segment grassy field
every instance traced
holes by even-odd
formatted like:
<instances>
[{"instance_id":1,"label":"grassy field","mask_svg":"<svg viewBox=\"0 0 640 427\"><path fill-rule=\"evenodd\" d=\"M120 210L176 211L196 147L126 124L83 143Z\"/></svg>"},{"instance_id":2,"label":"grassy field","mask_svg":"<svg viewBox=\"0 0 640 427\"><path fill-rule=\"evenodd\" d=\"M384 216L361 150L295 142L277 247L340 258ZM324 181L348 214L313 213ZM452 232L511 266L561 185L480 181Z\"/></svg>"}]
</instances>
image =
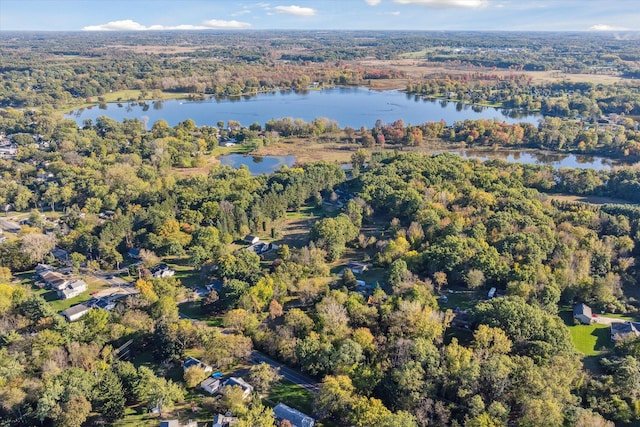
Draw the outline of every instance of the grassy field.
<instances>
[{"instance_id":1,"label":"grassy field","mask_svg":"<svg viewBox=\"0 0 640 427\"><path fill-rule=\"evenodd\" d=\"M180 280L183 285L190 288L205 286L206 284L200 276L199 272L195 271L193 267L188 264L188 257L169 257L164 260L169 267L175 271L175 277Z\"/></svg>"},{"instance_id":2,"label":"grassy field","mask_svg":"<svg viewBox=\"0 0 640 427\"><path fill-rule=\"evenodd\" d=\"M449 309L454 309L457 307L461 309L467 309L472 308L475 304L477 300L473 292L464 292L448 293L443 291L441 295L446 295L447 299L446 303L438 299L439 307L444 310Z\"/></svg>"},{"instance_id":3,"label":"grassy field","mask_svg":"<svg viewBox=\"0 0 640 427\"><path fill-rule=\"evenodd\" d=\"M299 410L307 414L312 414L313 410L313 403L315 395L309 391L287 380L282 380L273 385L267 399L275 405L281 402L291 407Z\"/></svg>"},{"instance_id":4,"label":"grassy field","mask_svg":"<svg viewBox=\"0 0 640 427\"><path fill-rule=\"evenodd\" d=\"M568 327L575 347L577 351L587 356L597 356L605 353L614 346L610 339L610 329L608 325L599 324L583 325L575 325L571 308L563 308L559 314Z\"/></svg>"}]
</instances>

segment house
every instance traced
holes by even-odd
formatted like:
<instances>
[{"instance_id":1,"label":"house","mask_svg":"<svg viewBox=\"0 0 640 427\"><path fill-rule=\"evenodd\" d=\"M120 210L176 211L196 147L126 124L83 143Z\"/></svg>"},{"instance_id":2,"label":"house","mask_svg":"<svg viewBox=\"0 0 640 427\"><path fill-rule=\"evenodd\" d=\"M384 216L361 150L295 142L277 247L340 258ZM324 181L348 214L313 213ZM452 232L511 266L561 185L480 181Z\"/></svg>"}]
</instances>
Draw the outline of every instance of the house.
<instances>
[{"instance_id":1,"label":"house","mask_svg":"<svg viewBox=\"0 0 640 427\"><path fill-rule=\"evenodd\" d=\"M264 242L259 242L257 243L252 245L246 248L246 249L255 253L258 255L260 255L267 252L272 249L272 244L268 244Z\"/></svg>"},{"instance_id":2,"label":"house","mask_svg":"<svg viewBox=\"0 0 640 427\"><path fill-rule=\"evenodd\" d=\"M47 287L57 291L67 288L71 281L70 279L61 273L53 271L46 271L39 275Z\"/></svg>"},{"instance_id":3,"label":"house","mask_svg":"<svg viewBox=\"0 0 640 427\"><path fill-rule=\"evenodd\" d=\"M592 323L593 319L592 311L590 307L583 303L577 304L573 307L573 315L574 319L578 320L580 323L588 325Z\"/></svg>"},{"instance_id":4,"label":"house","mask_svg":"<svg viewBox=\"0 0 640 427\"><path fill-rule=\"evenodd\" d=\"M640 336L640 323L636 322L615 322L611 323L611 340L614 342L622 341L631 338L635 338Z\"/></svg>"},{"instance_id":5,"label":"house","mask_svg":"<svg viewBox=\"0 0 640 427\"><path fill-rule=\"evenodd\" d=\"M51 253L54 257L55 258L61 261L68 261L69 259L69 252L63 249L59 248L54 248L51 252Z\"/></svg>"},{"instance_id":6,"label":"house","mask_svg":"<svg viewBox=\"0 0 640 427\"><path fill-rule=\"evenodd\" d=\"M228 427L232 425L236 422L237 422L237 418L235 417L231 417L220 414L216 414L213 419L212 427Z\"/></svg>"},{"instance_id":7,"label":"house","mask_svg":"<svg viewBox=\"0 0 640 427\"><path fill-rule=\"evenodd\" d=\"M128 256L134 259L140 259L141 248L131 248L128 252Z\"/></svg>"},{"instance_id":8,"label":"house","mask_svg":"<svg viewBox=\"0 0 640 427\"><path fill-rule=\"evenodd\" d=\"M15 144L9 144L11 145L6 145L0 146L0 158L6 159L13 158L17 155L18 151L18 146Z\"/></svg>"},{"instance_id":9,"label":"house","mask_svg":"<svg viewBox=\"0 0 640 427\"><path fill-rule=\"evenodd\" d=\"M201 382L200 385L201 388L210 394L214 394L220 391L221 385L221 381L217 378L209 377Z\"/></svg>"},{"instance_id":10,"label":"house","mask_svg":"<svg viewBox=\"0 0 640 427\"><path fill-rule=\"evenodd\" d=\"M47 272L53 271L53 267L50 266L46 264L38 264L35 268L35 272L37 277L42 278L42 275Z\"/></svg>"},{"instance_id":11,"label":"house","mask_svg":"<svg viewBox=\"0 0 640 427\"><path fill-rule=\"evenodd\" d=\"M161 263L154 267L150 270L152 277L157 278L170 277L174 275L175 271L169 268L166 263Z\"/></svg>"},{"instance_id":12,"label":"house","mask_svg":"<svg viewBox=\"0 0 640 427\"><path fill-rule=\"evenodd\" d=\"M60 313L65 317L66 317L67 321L71 322L75 321L79 319L89 312L90 308L83 304L79 304L66 309Z\"/></svg>"},{"instance_id":13,"label":"house","mask_svg":"<svg viewBox=\"0 0 640 427\"><path fill-rule=\"evenodd\" d=\"M282 403L280 403L274 407L273 410L275 418L280 422L287 420L294 427L313 427L316 421L311 417L301 412Z\"/></svg>"},{"instance_id":14,"label":"house","mask_svg":"<svg viewBox=\"0 0 640 427\"><path fill-rule=\"evenodd\" d=\"M244 237L243 241L248 244L253 245L257 244L260 240L257 236L249 235L248 235Z\"/></svg>"},{"instance_id":15,"label":"house","mask_svg":"<svg viewBox=\"0 0 640 427\"><path fill-rule=\"evenodd\" d=\"M225 387L230 386L236 386L240 387L243 391L243 398L247 398L254 390L253 386L244 381L242 378L236 377L231 377L225 381L224 384Z\"/></svg>"},{"instance_id":16,"label":"house","mask_svg":"<svg viewBox=\"0 0 640 427\"><path fill-rule=\"evenodd\" d=\"M102 298L92 298L89 302L85 303L92 308L96 308L105 310L110 311L114 309L116 305L116 298L108 297Z\"/></svg>"},{"instance_id":17,"label":"house","mask_svg":"<svg viewBox=\"0 0 640 427\"><path fill-rule=\"evenodd\" d=\"M349 262L346 268L350 269L354 274L361 274L365 271L366 271L368 267L366 264L355 262Z\"/></svg>"},{"instance_id":18,"label":"house","mask_svg":"<svg viewBox=\"0 0 640 427\"><path fill-rule=\"evenodd\" d=\"M57 293L60 299L69 299L75 297L79 295L83 292L87 291L88 287L86 283L82 280L73 280L68 284L66 288L58 289Z\"/></svg>"},{"instance_id":19,"label":"house","mask_svg":"<svg viewBox=\"0 0 640 427\"><path fill-rule=\"evenodd\" d=\"M189 357L184 361L183 366L183 370L185 370L191 367L196 366L197 366L203 369L205 373L210 373L214 370L211 366L204 363L197 359L192 357Z\"/></svg>"}]
</instances>

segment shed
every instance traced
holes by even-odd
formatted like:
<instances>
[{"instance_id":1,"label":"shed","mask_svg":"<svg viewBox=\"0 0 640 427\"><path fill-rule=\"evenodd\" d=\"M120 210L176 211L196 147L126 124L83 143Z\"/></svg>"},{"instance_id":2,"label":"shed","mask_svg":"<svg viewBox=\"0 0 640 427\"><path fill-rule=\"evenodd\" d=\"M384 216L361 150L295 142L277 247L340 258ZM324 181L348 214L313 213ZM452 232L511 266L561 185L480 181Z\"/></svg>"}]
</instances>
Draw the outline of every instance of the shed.
<instances>
[{"instance_id":1,"label":"shed","mask_svg":"<svg viewBox=\"0 0 640 427\"><path fill-rule=\"evenodd\" d=\"M574 319L578 320L580 323L588 325L593 321L593 317L591 308L582 302L581 304L576 304L573 308L573 315Z\"/></svg>"}]
</instances>

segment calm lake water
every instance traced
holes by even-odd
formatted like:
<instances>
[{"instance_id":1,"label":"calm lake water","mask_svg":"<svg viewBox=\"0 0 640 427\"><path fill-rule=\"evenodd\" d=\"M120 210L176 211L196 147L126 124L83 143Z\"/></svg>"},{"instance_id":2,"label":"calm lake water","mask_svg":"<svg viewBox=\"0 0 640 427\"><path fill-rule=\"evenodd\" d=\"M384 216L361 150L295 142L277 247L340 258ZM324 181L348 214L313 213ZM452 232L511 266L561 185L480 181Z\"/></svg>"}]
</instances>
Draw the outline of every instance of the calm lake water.
<instances>
[{"instance_id":1,"label":"calm lake water","mask_svg":"<svg viewBox=\"0 0 640 427\"><path fill-rule=\"evenodd\" d=\"M447 152L457 154L466 159L477 159L481 161L498 159L515 163L550 165L557 169L564 168L577 168L601 170L608 170L618 165L630 165L630 162L617 161L600 157L583 155L563 154L540 151L521 151L515 150L497 151L465 150L452 150ZM283 156L255 156L239 154L230 154L219 157L221 164L237 168L246 165L252 175L269 174L275 172L285 165L290 167L297 161L293 155ZM343 169L347 170L351 169L351 164L342 164ZM436 153L424 153L427 155Z\"/></svg>"},{"instance_id":2,"label":"calm lake water","mask_svg":"<svg viewBox=\"0 0 640 427\"><path fill-rule=\"evenodd\" d=\"M421 124L426 122L443 120L449 124L468 119L491 119L496 118L509 123L529 122L536 124L541 117L539 114L526 114L521 112L474 106L450 101L427 99L397 91L375 91L364 88L330 88L298 93L292 91L262 94L251 97L223 98L211 98L200 101L174 100L127 103L110 103L74 111L64 116L73 119L80 125L86 119L94 120L103 114L118 121L135 118L148 123L148 127L163 118L171 127L187 119L193 119L198 126L214 126L220 121L236 120L247 126L255 122L263 124L272 119L291 117L310 121L319 117L325 117L337 121L340 127L349 126L358 129L362 126L371 128L379 118L386 124L401 119L407 124Z\"/></svg>"},{"instance_id":3,"label":"calm lake water","mask_svg":"<svg viewBox=\"0 0 640 427\"><path fill-rule=\"evenodd\" d=\"M234 168L239 168L243 165L247 166L251 174L254 175L269 174L278 170L283 166L291 167L296 161L295 157L290 155L284 156L255 156L239 154L229 154L220 157L220 163L224 165L228 165Z\"/></svg>"},{"instance_id":4,"label":"calm lake water","mask_svg":"<svg viewBox=\"0 0 640 427\"><path fill-rule=\"evenodd\" d=\"M459 150L459 151L451 150L452 153L457 154L466 159L477 159L483 161L497 159L516 163L550 165L557 169L564 168L577 168L601 170L608 170L618 165L629 165L631 162L618 161L595 156L584 155L566 154L542 151L525 151L511 150L497 151Z\"/></svg>"}]
</instances>

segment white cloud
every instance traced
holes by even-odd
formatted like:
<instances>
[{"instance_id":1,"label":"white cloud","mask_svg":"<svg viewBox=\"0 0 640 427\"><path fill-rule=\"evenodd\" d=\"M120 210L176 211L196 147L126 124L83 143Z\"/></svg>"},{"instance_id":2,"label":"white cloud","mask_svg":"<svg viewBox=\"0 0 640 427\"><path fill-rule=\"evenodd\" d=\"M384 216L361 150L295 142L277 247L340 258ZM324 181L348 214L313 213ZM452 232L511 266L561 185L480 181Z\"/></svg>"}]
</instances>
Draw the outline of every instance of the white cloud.
<instances>
[{"instance_id":1,"label":"white cloud","mask_svg":"<svg viewBox=\"0 0 640 427\"><path fill-rule=\"evenodd\" d=\"M242 10L231 14L231 16L239 16L252 13L250 9L244 9Z\"/></svg>"},{"instance_id":2,"label":"white cloud","mask_svg":"<svg viewBox=\"0 0 640 427\"><path fill-rule=\"evenodd\" d=\"M594 25L589 28L590 31L628 31L629 29L624 27L607 25L608 24L596 24L598 25Z\"/></svg>"},{"instance_id":3,"label":"white cloud","mask_svg":"<svg viewBox=\"0 0 640 427\"><path fill-rule=\"evenodd\" d=\"M251 24L234 20L228 21L212 19L204 22L200 25L193 25L187 24L172 26L157 25L145 26L132 20L113 21L105 24L89 26L83 28L84 31L140 31L185 30L225 29L236 29L249 28Z\"/></svg>"},{"instance_id":4,"label":"white cloud","mask_svg":"<svg viewBox=\"0 0 640 427\"><path fill-rule=\"evenodd\" d=\"M365 0L366 3L371 6L375 6L379 4L380 4L381 0Z\"/></svg>"},{"instance_id":5,"label":"white cloud","mask_svg":"<svg viewBox=\"0 0 640 427\"><path fill-rule=\"evenodd\" d=\"M105 24L89 26L84 27L83 30L88 31L138 31L145 30L148 28L132 20L122 20L120 21L113 21Z\"/></svg>"},{"instance_id":6,"label":"white cloud","mask_svg":"<svg viewBox=\"0 0 640 427\"><path fill-rule=\"evenodd\" d=\"M213 19L211 20L205 21L202 23L206 28L219 29L241 29L250 27L251 25L250 23L233 20L228 21L222 20Z\"/></svg>"},{"instance_id":7,"label":"white cloud","mask_svg":"<svg viewBox=\"0 0 640 427\"><path fill-rule=\"evenodd\" d=\"M409 5L418 5L429 6L439 8L480 8L488 6L490 0L394 0L395 3Z\"/></svg>"},{"instance_id":8,"label":"white cloud","mask_svg":"<svg viewBox=\"0 0 640 427\"><path fill-rule=\"evenodd\" d=\"M305 7L301 7L296 5L292 5L288 6L276 6L275 9L278 13L299 16L312 16L316 14L316 10L312 8Z\"/></svg>"}]
</instances>

